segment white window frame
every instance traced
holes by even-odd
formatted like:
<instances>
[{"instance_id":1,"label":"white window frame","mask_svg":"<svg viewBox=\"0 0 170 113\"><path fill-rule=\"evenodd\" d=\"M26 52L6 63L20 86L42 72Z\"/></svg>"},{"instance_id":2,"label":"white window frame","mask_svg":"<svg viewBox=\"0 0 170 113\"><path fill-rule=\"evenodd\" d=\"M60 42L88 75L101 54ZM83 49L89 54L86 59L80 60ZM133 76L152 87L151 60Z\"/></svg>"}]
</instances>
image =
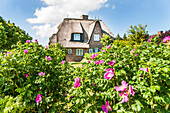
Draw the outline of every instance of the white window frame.
<instances>
[{"instance_id":1,"label":"white window frame","mask_svg":"<svg viewBox=\"0 0 170 113\"><path fill-rule=\"evenodd\" d=\"M95 48L94 51L95 53L99 52L99 48ZM97 50L97 51L96 52L96 50Z\"/></svg>"},{"instance_id":2,"label":"white window frame","mask_svg":"<svg viewBox=\"0 0 170 113\"><path fill-rule=\"evenodd\" d=\"M70 54L72 54L72 49L67 49L67 53Z\"/></svg>"},{"instance_id":3,"label":"white window frame","mask_svg":"<svg viewBox=\"0 0 170 113\"><path fill-rule=\"evenodd\" d=\"M73 37L74 40L76 41L80 41L80 34L74 34Z\"/></svg>"},{"instance_id":4,"label":"white window frame","mask_svg":"<svg viewBox=\"0 0 170 113\"><path fill-rule=\"evenodd\" d=\"M100 41L100 35L98 34L94 34L94 41Z\"/></svg>"},{"instance_id":5,"label":"white window frame","mask_svg":"<svg viewBox=\"0 0 170 113\"><path fill-rule=\"evenodd\" d=\"M83 56L83 49L76 49L76 56Z\"/></svg>"},{"instance_id":6,"label":"white window frame","mask_svg":"<svg viewBox=\"0 0 170 113\"><path fill-rule=\"evenodd\" d=\"M93 49L89 49L89 53L93 53Z\"/></svg>"}]
</instances>

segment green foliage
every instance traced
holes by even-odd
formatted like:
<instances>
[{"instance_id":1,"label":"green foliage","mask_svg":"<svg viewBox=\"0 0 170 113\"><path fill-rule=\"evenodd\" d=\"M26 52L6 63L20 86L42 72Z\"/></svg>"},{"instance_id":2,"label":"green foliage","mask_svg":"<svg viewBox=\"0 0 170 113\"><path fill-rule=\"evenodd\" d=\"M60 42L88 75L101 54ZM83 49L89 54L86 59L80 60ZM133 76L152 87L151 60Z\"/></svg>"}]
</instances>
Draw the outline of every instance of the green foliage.
<instances>
[{"instance_id":1,"label":"green foliage","mask_svg":"<svg viewBox=\"0 0 170 113\"><path fill-rule=\"evenodd\" d=\"M10 21L6 22L1 16L0 19L0 41L1 39L0 44L0 50L3 49L11 49L11 45L16 44L19 40L22 44L25 43L26 40L32 40L32 36L31 38L27 33L26 35L26 32L22 30L17 26L16 27L14 23L10 23Z\"/></svg>"},{"instance_id":2,"label":"green foliage","mask_svg":"<svg viewBox=\"0 0 170 113\"><path fill-rule=\"evenodd\" d=\"M101 42L104 46L111 45L114 41L114 39L109 36L110 35L104 34L103 35L103 39L102 37Z\"/></svg>"},{"instance_id":3,"label":"green foliage","mask_svg":"<svg viewBox=\"0 0 170 113\"><path fill-rule=\"evenodd\" d=\"M74 78L78 77L80 78L81 87L75 88L73 84L76 82L72 78L72 83L73 87L70 89L69 94L74 97L69 101L73 105L71 109L73 113L74 112L82 111L88 113L97 111L100 112L102 111L101 106L108 100L113 112L121 112L128 113L137 112L141 113L156 112L163 112L165 113L169 111L170 92L169 87L170 81L169 77L170 73L170 49L166 47L166 44L162 44L158 45L154 43L145 42L143 45L134 47L132 46L125 46L125 47L113 45L110 49L104 48L107 52L99 52L93 61L91 58L91 54L86 54L85 58L90 59L91 63L84 63L84 67L78 68L74 71ZM129 99L127 103L125 102L121 104L120 102L122 99L119 94L121 91L117 92L115 89L116 86L120 86L123 80L133 87L135 94L135 96L129 95ZM109 68L115 69L114 72L115 74L111 80L103 78L105 73L106 73L105 69L111 69ZM104 63L98 65L93 62L103 59ZM139 68L148 68L149 72L145 72ZM115 64L112 66L107 63L114 60ZM132 52L133 49L137 49Z\"/></svg>"},{"instance_id":4,"label":"green foliage","mask_svg":"<svg viewBox=\"0 0 170 113\"><path fill-rule=\"evenodd\" d=\"M118 47L123 47L128 46L126 47L131 46L132 46L136 43L132 41L131 41L117 40L116 39L113 43L113 45L117 46Z\"/></svg>"},{"instance_id":5,"label":"green foliage","mask_svg":"<svg viewBox=\"0 0 170 113\"><path fill-rule=\"evenodd\" d=\"M122 40L122 39L119 34L118 34L115 39L116 40Z\"/></svg>"},{"instance_id":6,"label":"green foliage","mask_svg":"<svg viewBox=\"0 0 170 113\"><path fill-rule=\"evenodd\" d=\"M72 112L76 113L80 112L87 113L102 112L101 106L106 104L107 100L112 108L112 112L123 113L135 113L133 112L146 113L152 112L164 113L169 112L170 94L170 81L169 77L170 73L170 48L167 48L167 44L163 44L162 41L158 46L155 42L159 41L157 36L152 38L150 42L144 42L142 45L132 46L133 41L121 41L117 40L110 44L106 41L105 45L112 45L110 48L105 46L102 52L96 53L99 55L92 59L90 54L86 54L84 57L92 63L83 63L84 67L73 69L66 61L63 65L61 62L65 57L66 53L64 48L57 44L55 45L51 45L48 49L34 42L14 45L14 49L7 53L1 53L0 56L0 111L8 113L9 112L47 112L51 113L58 112ZM116 91L114 87L120 86L123 79L127 84L132 86L135 93L133 97L130 93L128 102L120 103L123 98L119 95L122 91ZM106 72L105 69L114 69L114 75L111 80L103 78ZM74 87L76 77L80 77L80 87L76 88ZM38 94L42 94L42 100L38 103L35 101ZM98 65L94 62L98 60L103 60L104 62ZM112 66L107 63L114 60L115 64ZM44 71L45 75L41 76L37 74ZM148 72L142 70L139 68L148 68ZM50 56L52 60L47 60L46 57ZM28 48L28 53L23 52ZM30 75L27 78L25 75L26 73ZM129 85L126 89L129 90ZM130 92L124 91L128 93Z\"/></svg>"},{"instance_id":7,"label":"green foliage","mask_svg":"<svg viewBox=\"0 0 170 113\"><path fill-rule=\"evenodd\" d=\"M0 91L0 104L1 112L6 112L6 110L12 112L23 112L21 111L28 112L46 112L46 111L50 112L65 111L64 107L68 100L65 95L67 93L70 86L69 81L72 80L71 69L68 63L61 64L61 62L65 57L66 53L64 48L62 48L59 44L51 45L48 49L39 44L35 42L26 43L25 44L19 43L13 48L16 48L10 51L13 53L4 54L6 53L0 54L0 86L1 84ZM38 94L42 94L42 101L37 104L35 100ZM40 76L37 74L44 71L45 75ZM47 60L45 57L47 56L52 58L52 60ZM28 53L23 52L28 48ZM26 73L30 75L27 78L25 75Z\"/></svg>"},{"instance_id":8,"label":"green foliage","mask_svg":"<svg viewBox=\"0 0 170 113\"><path fill-rule=\"evenodd\" d=\"M158 35L156 35L152 38L151 39L151 43L159 43L161 41ZM152 34L152 36L153 36L153 35Z\"/></svg>"},{"instance_id":9,"label":"green foliage","mask_svg":"<svg viewBox=\"0 0 170 113\"><path fill-rule=\"evenodd\" d=\"M137 42L137 44L138 44L142 43L144 39L143 38L148 34L148 30L147 32L146 29L147 25L143 26L140 24L137 26L136 25L134 26L131 25L129 30L127 31L128 33L128 38L132 41Z\"/></svg>"},{"instance_id":10,"label":"green foliage","mask_svg":"<svg viewBox=\"0 0 170 113\"><path fill-rule=\"evenodd\" d=\"M127 39L126 33L124 33L123 40L126 41Z\"/></svg>"},{"instance_id":11,"label":"green foliage","mask_svg":"<svg viewBox=\"0 0 170 113\"><path fill-rule=\"evenodd\" d=\"M1 108L0 107L1 113L3 111L5 113L11 113L9 112L17 113L18 111L23 112L24 112L24 110L26 106L20 103L22 103L22 99L21 101L22 97L18 96L14 98L11 96L6 96L2 99L3 98L0 98L0 102Z\"/></svg>"}]
</instances>

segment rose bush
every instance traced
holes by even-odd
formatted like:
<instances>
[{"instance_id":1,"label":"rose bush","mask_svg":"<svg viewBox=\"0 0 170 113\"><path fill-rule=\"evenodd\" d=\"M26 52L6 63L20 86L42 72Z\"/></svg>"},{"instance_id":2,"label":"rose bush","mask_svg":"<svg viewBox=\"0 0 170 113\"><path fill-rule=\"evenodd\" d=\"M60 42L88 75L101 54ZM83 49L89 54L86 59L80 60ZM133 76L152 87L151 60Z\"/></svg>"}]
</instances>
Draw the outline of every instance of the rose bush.
<instances>
[{"instance_id":1,"label":"rose bush","mask_svg":"<svg viewBox=\"0 0 170 113\"><path fill-rule=\"evenodd\" d=\"M64 107L67 103L68 99L64 96L69 91L67 91L70 86L69 81L73 79L71 73L72 69L67 62L61 63L64 59L66 54L64 48L57 44L56 45L52 45L48 47L44 47L38 44L38 40L35 40L35 42L28 41L24 44L18 43L13 50L6 53L2 53L0 56L0 86L1 84L0 91L0 102L1 112L46 112L46 111L50 112L65 111Z\"/></svg>"},{"instance_id":2,"label":"rose bush","mask_svg":"<svg viewBox=\"0 0 170 113\"><path fill-rule=\"evenodd\" d=\"M72 112L80 112L80 111L89 113L90 112L102 112L102 111L106 113L111 111L114 112L127 112L131 113L136 112L144 113L153 112L160 112L164 113L169 111L170 95L170 89L169 91L170 83L170 77L169 79L170 71L170 48L167 48L166 43L155 44L156 38L154 38L149 42L144 42L143 45L136 46L132 46L128 45L124 47L115 45L109 46L104 47L102 51L98 53L92 54L86 54L85 57L88 60L87 63L83 63L84 67L76 68L73 74L74 76L72 80L72 87L69 92L71 98L69 102L72 104L71 108ZM79 86L75 88L75 78L79 78ZM99 62L102 61L102 63Z\"/></svg>"},{"instance_id":3,"label":"rose bush","mask_svg":"<svg viewBox=\"0 0 170 113\"><path fill-rule=\"evenodd\" d=\"M150 41L138 46L132 46L129 44L125 46L119 45L115 43L105 46L101 52L93 54L86 54L85 57L88 60L87 63L83 63L81 68L77 68L73 69L64 59L65 55L65 50L59 45L52 45L49 47L44 47L38 44L38 39L34 42L28 41L24 44L18 43L14 49L5 53L3 52L0 56L0 108L1 112L58 112L62 111L78 113L79 112L84 112L88 113L93 112L125 112L129 113L136 112L144 113L153 112L160 112L165 113L169 111L170 95L170 89L169 91L170 81L169 77L170 73L170 48L167 47L168 43L160 43L159 45L155 44L157 37L152 37Z\"/></svg>"}]
</instances>

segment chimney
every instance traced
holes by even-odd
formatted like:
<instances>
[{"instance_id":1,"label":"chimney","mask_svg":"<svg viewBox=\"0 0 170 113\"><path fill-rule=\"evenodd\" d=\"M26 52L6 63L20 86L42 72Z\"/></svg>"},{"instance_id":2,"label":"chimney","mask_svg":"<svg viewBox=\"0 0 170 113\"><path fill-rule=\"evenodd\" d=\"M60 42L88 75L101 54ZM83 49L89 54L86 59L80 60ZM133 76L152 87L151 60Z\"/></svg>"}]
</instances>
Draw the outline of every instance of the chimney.
<instances>
[{"instance_id":1,"label":"chimney","mask_svg":"<svg viewBox=\"0 0 170 113\"><path fill-rule=\"evenodd\" d=\"M162 31L158 31L158 33L156 34L160 35L164 32Z\"/></svg>"},{"instance_id":2,"label":"chimney","mask_svg":"<svg viewBox=\"0 0 170 113\"><path fill-rule=\"evenodd\" d=\"M79 18L88 20L88 15L83 15Z\"/></svg>"}]
</instances>

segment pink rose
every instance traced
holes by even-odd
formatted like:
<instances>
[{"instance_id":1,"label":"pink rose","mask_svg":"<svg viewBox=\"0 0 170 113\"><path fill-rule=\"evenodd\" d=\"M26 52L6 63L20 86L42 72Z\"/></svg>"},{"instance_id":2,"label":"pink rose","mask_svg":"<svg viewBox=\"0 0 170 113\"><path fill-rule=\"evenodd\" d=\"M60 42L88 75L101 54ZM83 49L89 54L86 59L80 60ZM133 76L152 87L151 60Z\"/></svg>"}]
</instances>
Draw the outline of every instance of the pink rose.
<instances>
[{"instance_id":1,"label":"pink rose","mask_svg":"<svg viewBox=\"0 0 170 113\"><path fill-rule=\"evenodd\" d=\"M25 77L28 77L30 75L26 73L25 72Z\"/></svg>"},{"instance_id":2,"label":"pink rose","mask_svg":"<svg viewBox=\"0 0 170 113\"><path fill-rule=\"evenodd\" d=\"M107 79L111 80L114 75L114 71L113 73L114 69L105 69L106 73L104 74L104 78Z\"/></svg>"},{"instance_id":3,"label":"pink rose","mask_svg":"<svg viewBox=\"0 0 170 113\"><path fill-rule=\"evenodd\" d=\"M38 39L35 39L35 42L38 43Z\"/></svg>"},{"instance_id":4,"label":"pink rose","mask_svg":"<svg viewBox=\"0 0 170 113\"><path fill-rule=\"evenodd\" d=\"M78 77L75 78L75 83L74 84L75 88L77 88L81 86L80 82L80 78Z\"/></svg>"},{"instance_id":5,"label":"pink rose","mask_svg":"<svg viewBox=\"0 0 170 113\"><path fill-rule=\"evenodd\" d=\"M117 85L115 88L115 90L118 91L125 91L127 88L128 84L125 83L127 82L123 80L121 83L122 85L118 87Z\"/></svg>"},{"instance_id":6,"label":"pink rose","mask_svg":"<svg viewBox=\"0 0 170 113\"><path fill-rule=\"evenodd\" d=\"M101 107L104 112L104 113L108 113L109 110L112 111L112 108L110 106L108 101L106 101L106 105L102 105Z\"/></svg>"},{"instance_id":7,"label":"pink rose","mask_svg":"<svg viewBox=\"0 0 170 113\"><path fill-rule=\"evenodd\" d=\"M38 103L42 101L42 99L41 94L38 94L36 98L36 102Z\"/></svg>"},{"instance_id":8,"label":"pink rose","mask_svg":"<svg viewBox=\"0 0 170 113\"><path fill-rule=\"evenodd\" d=\"M23 51L25 52L23 53L28 53L28 49L27 49Z\"/></svg>"},{"instance_id":9,"label":"pink rose","mask_svg":"<svg viewBox=\"0 0 170 113\"><path fill-rule=\"evenodd\" d=\"M29 40L27 40L26 43L31 43L31 41Z\"/></svg>"}]
</instances>

